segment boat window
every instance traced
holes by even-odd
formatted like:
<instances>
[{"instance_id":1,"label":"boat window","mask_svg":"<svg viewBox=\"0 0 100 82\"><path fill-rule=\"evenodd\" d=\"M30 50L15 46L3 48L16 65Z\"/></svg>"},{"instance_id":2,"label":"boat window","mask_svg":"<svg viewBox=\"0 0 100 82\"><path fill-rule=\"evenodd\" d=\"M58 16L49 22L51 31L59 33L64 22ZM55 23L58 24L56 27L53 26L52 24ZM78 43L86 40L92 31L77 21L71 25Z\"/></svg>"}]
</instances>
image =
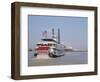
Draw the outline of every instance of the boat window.
<instances>
[{"instance_id":1,"label":"boat window","mask_svg":"<svg viewBox=\"0 0 100 82\"><path fill-rule=\"evenodd\" d=\"M48 44L48 46L52 46L52 44Z\"/></svg>"},{"instance_id":2,"label":"boat window","mask_svg":"<svg viewBox=\"0 0 100 82\"><path fill-rule=\"evenodd\" d=\"M42 44L37 44L37 46L40 46Z\"/></svg>"},{"instance_id":3,"label":"boat window","mask_svg":"<svg viewBox=\"0 0 100 82\"><path fill-rule=\"evenodd\" d=\"M47 46L47 44L44 44L44 46Z\"/></svg>"},{"instance_id":4,"label":"boat window","mask_svg":"<svg viewBox=\"0 0 100 82\"><path fill-rule=\"evenodd\" d=\"M41 39L44 41L50 41L57 42L55 40L51 39Z\"/></svg>"}]
</instances>

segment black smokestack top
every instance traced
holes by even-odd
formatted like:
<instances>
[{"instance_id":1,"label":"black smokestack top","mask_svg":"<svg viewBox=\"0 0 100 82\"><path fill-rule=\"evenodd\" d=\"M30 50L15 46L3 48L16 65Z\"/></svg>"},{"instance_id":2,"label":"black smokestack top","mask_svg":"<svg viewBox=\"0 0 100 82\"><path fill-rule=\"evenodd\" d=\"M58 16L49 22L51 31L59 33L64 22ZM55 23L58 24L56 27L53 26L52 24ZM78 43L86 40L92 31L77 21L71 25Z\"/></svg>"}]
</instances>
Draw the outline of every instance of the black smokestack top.
<instances>
[{"instance_id":1,"label":"black smokestack top","mask_svg":"<svg viewBox=\"0 0 100 82\"><path fill-rule=\"evenodd\" d=\"M58 42L60 45L60 29L58 27Z\"/></svg>"}]
</instances>

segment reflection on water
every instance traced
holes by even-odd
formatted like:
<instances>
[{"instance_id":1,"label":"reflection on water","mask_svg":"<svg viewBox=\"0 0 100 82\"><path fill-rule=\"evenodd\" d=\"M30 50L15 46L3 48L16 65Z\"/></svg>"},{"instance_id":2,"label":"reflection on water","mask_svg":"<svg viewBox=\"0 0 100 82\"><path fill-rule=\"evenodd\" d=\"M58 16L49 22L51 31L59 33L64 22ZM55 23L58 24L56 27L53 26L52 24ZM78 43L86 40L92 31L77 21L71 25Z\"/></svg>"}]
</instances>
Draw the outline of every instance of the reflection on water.
<instances>
[{"instance_id":1,"label":"reflection on water","mask_svg":"<svg viewBox=\"0 0 100 82\"><path fill-rule=\"evenodd\" d=\"M66 52L66 54L64 56L56 58L44 59L38 59L34 58L34 54L33 56L34 52L30 51L32 52L29 52L28 57L28 66L41 66L54 65L69 65L82 64L87 64L88 62L88 56L87 52Z\"/></svg>"}]
</instances>

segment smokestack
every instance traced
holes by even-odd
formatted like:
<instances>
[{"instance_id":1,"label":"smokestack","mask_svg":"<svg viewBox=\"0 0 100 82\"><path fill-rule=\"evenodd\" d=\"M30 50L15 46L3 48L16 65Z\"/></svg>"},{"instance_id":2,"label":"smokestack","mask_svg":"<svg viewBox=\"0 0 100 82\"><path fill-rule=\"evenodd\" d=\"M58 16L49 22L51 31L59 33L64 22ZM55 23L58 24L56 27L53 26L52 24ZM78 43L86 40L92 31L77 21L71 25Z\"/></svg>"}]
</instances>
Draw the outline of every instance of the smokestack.
<instances>
[{"instance_id":1,"label":"smokestack","mask_svg":"<svg viewBox=\"0 0 100 82\"><path fill-rule=\"evenodd\" d=\"M54 28L52 28L52 35L54 35Z\"/></svg>"},{"instance_id":2,"label":"smokestack","mask_svg":"<svg viewBox=\"0 0 100 82\"><path fill-rule=\"evenodd\" d=\"M60 29L58 27L58 42L60 45Z\"/></svg>"},{"instance_id":3,"label":"smokestack","mask_svg":"<svg viewBox=\"0 0 100 82\"><path fill-rule=\"evenodd\" d=\"M54 33L54 28L52 28L52 38L54 39L55 38Z\"/></svg>"}]
</instances>

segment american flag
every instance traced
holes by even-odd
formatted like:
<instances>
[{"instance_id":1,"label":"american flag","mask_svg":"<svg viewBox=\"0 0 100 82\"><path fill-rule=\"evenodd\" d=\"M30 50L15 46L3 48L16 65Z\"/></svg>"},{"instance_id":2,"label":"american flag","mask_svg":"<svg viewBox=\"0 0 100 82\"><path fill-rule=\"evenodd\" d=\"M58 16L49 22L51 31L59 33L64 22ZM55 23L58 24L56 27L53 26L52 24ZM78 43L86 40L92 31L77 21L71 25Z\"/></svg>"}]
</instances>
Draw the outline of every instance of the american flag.
<instances>
[{"instance_id":1,"label":"american flag","mask_svg":"<svg viewBox=\"0 0 100 82\"><path fill-rule=\"evenodd\" d=\"M46 30L42 33L43 37L47 37L47 31Z\"/></svg>"}]
</instances>

